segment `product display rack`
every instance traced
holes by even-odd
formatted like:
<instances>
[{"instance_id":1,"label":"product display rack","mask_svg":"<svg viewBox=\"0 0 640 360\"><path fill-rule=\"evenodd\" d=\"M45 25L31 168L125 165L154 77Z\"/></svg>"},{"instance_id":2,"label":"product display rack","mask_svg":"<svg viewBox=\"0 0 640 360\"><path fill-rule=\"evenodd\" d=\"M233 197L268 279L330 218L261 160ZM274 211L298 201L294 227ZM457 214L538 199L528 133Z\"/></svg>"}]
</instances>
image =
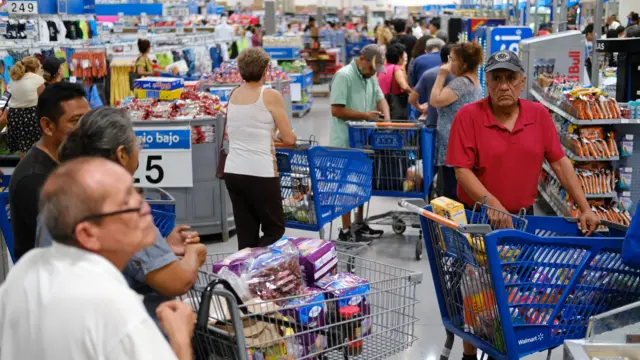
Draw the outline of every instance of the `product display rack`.
<instances>
[{"instance_id":1,"label":"product display rack","mask_svg":"<svg viewBox=\"0 0 640 360\"><path fill-rule=\"evenodd\" d=\"M298 117L303 117L309 112L313 104L313 95L308 91L313 84L313 72L310 68L306 68L302 73L290 73L288 74L291 80L292 112L293 116ZM304 97L308 98L306 102L302 101ZM294 99L300 99L301 101L295 101Z\"/></svg>"},{"instance_id":2,"label":"product display rack","mask_svg":"<svg viewBox=\"0 0 640 360\"><path fill-rule=\"evenodd\" d=\"M270 86L282 94L286 109L288 117L292 119L293 113L291 93L291 80L276 80L278 81L268 82L264 86ZM220 91L222 88L228 94L230 94L231 90L236 87L240 86L242 84L225 84L209 83L203 82L201 86L202 91L208 92L217 95L223 100L225 96L221 96Z\"/></svg>"},{"instance_id":3,"label":"product display rack","mask_svg":"<svg viewBox=\"0 0 640 360\"><path fill-rule=\"evenodd\" d=\"M595 126L605 126L616 129L616 144L618 144L622 134L637 134L640 130L636 127L627 127L627 125L640 124L640 119L608 119L582 120L566 111L557 100L547 98L540 86L534 85L529 91L533 98L550 110L555 123L559 125L566 121L578 127ZM569 138L561 138L562 146L567 157L575 163L595 163L610 162L612 172L616 173L618 169L626 167L635 167L634 163L638 162L639 156L628 157L614 156L607 158L581 157L572 150ZM559 193L548 188L541 180L538 186L539 194L558 216L572 216L570 204L559 197ZM631 189L620 189L618 185L619 177L616 181L616 191L612 192L585 195L588 200L597 200L619 202L619 193L623 196L632 197L633 203L637 203L639 194ZM555 180L559 180L545 159L542 170ZM632 183L632 188L638 187L637 181ZM618 104L625 107L625 104ZM627 164L623 166L623 161Z\"/></svg>"}]
</instances>

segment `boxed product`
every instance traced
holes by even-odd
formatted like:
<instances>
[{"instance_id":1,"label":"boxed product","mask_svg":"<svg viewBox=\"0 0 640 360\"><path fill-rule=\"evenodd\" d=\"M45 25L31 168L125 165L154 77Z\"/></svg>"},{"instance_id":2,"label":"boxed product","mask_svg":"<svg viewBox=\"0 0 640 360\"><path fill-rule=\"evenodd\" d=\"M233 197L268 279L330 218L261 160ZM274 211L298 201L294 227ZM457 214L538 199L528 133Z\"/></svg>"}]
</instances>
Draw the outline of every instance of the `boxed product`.
<instances>
[{"instance_id":1,"label":"boxed product","mask_svg":"<svg viewBox=\"0 0 640 360\"><path fill-rule=\"evenodd\" d=\"M337 273L337 274L325 277L316 282L316 286L324 291L329 300L336 299L335 301L329 301L327 305L327 312L331 314L337 319L340 308L350 306L356 306L360 308L360 314L364 317L361 322L362 330L361 332L363 336L369 333L371 329L371 318L367 316L370 315L370 306L366 298L370 293L370 285L368 281L350 273Z\"/></svg>"},{"instance_id":2,"label":"boxed product","mask_svg":"<svg viewBox=\"0 0 640 360\"><path fill-rule=\"evenodd\" d=\"M628 190L631 188L632 176L632 172L633 168L631 167L623 167L619 169L619 175L618 186L619 190Z\"/></svg>"},{"instance_id":3,"label":"boxed product","mask_svg":"<svg viewBox=\"0 0 640 360\"><path fill-rule=\"evenodd\" d=\"M136 98L154 98L162 100L175 100L180 98L184 88L184 80L180 78L158 77L145 77L134 80L134 94Z\"/></svg>"},{"instance_id":4,"label":"boxed product","mask_svg":"<svg viewBox=\"0 0 640 360\"><path fill-rule=\"evenodd\" d=\"M212 270L216 274L220 272L222 268L227 267L231 271L237 275L241 275L250 260L255 258L270 250L263 248L246 248L239 251L228 256L224 259L215 263Z\"/></svg>"},{"instance_id":5,"label":"boxed product","mask_svg":"<svg viewBox=\"0 0 640 360\"><path fill-rule=\"evenodd\" d=\"M283 306L285 308L280 312L289 318L295 319L295 323L313 328L319 328L326 325L325 314L325 298L324 293L320 289L313 287L306 287L302 289L303 296L291 300ZM320 333L309 332L305 332L295 336L295 341L301 353L300 357L311 355L323 351L327 345L327 340L325 336Z\"/></svg>"},{"instance_id":6,"label":"boxed product","mask_svg":"<svg viewBox=\"0 0 640 360\"><path fill-rule=\"evenodd\" d=\"M430 201L433 212L439 215L454 221L458 224L463 225L468 224L465 209L463 204L461 203L445 197L439 197ZM472 243L471 238L469 234L466 235L470 244ZM443 249L446 249L446 244L442 244Z\"/></svg>"},{"instance_id":7,"label":"boxed product","mask_svg":"<svg viewBox=\"0 0 640 360\"><path fill-rule=\"evenodd\" d=\"M324 276L334 274L338 263L336 248L334 242L317 239L301 238L289 238L288 240L295 245L299 253L299 260L305 283L309 285L313 284Z\"/></svg>"},{"instance_id":8,"label":"boxed product","mask_svg":"<svg viewBox=\"0 0 640 360\"><path fill-rule=\"evenodd\" d=\"M633 145L634 135L632 134L626 134L621 142L621 149L620 156L624 157L628 157L632 156L633 152Z\"/></svg>"}]
</instances>

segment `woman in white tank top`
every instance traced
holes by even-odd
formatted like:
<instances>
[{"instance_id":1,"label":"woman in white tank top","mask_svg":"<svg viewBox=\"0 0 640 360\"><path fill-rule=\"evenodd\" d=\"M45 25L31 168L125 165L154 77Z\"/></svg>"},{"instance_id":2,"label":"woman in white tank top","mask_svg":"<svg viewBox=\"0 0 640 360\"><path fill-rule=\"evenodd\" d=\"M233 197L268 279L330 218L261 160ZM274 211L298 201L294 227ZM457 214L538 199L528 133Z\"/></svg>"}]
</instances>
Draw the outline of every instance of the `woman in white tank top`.
<instances>
[{"instance_id":1,"label":"woman in white tank top","mask_svg":"<svg viewBox=\"0 0 640 360\"><path fill-rule=\"evenodd\" d=\"M250 48L244 50L237 59L239 71L245 83L233 91L229 100L227 118L227 130L229 141L229 149L225 167L225 181L232 203L238 238L238 248L269 246L284 235L284 219L280 189L280 183L276 167L274 141L276 130L279 131L279 140L288 145L295 144L296 137L289 122L281 94L274 90L264 88L270 58L262 48ZM261 228L263 235L259 236Z\"/></svg>"}]
</instances>

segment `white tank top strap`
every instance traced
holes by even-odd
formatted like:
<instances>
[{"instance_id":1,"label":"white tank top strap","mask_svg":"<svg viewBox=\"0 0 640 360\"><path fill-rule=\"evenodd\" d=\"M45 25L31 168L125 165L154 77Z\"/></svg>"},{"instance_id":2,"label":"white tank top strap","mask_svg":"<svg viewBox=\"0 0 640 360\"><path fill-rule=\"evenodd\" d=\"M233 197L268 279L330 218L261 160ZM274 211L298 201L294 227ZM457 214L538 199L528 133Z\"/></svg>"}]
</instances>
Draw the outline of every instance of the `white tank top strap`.
<instances>
[{"instance_id":1,"label":"white tank top strap","mask_svg":"<svg viewBox=\"0 0 640 360\"><path fill-rule=\"evenodd\" d=\"M261 89L259 97L257 101L256 100L256 105L258 105L264 108L266 108L265 103L264 105L263 94L265 89L264 85Z\"/></svg>"}]
</instances>

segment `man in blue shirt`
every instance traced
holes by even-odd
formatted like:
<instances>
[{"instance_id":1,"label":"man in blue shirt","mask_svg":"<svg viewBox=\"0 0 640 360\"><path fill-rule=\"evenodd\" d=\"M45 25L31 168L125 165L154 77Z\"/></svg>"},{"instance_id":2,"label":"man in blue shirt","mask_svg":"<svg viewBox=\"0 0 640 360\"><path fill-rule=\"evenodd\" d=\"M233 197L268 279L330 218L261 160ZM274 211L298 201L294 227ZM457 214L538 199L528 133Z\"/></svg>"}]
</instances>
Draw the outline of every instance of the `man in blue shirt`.
<instances>
[{"instance_id":1,"label":"man in blue shirt","mask_svg":"<svg viewBox=\"0 0 640 360\"><path fill-rule=\"evenodd\" d=\"M413 67L412 77L410 80L410 85L415 86L423 73L430 69L441 65L442 61L440 57L440 50L445 46L445 42L443 40L436 38L427 41L426 50L427 53L418 57L414 62Z\"/></svg>"},{"instance_id":2,"label":"man in blue shirt","mask_svg":"<svg viewBox=\"0 0 640 360\"><path fill-rule=\"evenodd\" d=\"M437 124L438 116L438 111L434 108L429 109L428 104L431 91L439 72L440 66L436 66L426 71L420 78L409 97L409 103L422 114L427 113L426 126L434 126ZM445 64L448 62L449 51L450 45L445 45L439 53L442 63ZM445 80L445 87L454 77L452 74L448 74Z\"/></svg>"}]
</instances>

